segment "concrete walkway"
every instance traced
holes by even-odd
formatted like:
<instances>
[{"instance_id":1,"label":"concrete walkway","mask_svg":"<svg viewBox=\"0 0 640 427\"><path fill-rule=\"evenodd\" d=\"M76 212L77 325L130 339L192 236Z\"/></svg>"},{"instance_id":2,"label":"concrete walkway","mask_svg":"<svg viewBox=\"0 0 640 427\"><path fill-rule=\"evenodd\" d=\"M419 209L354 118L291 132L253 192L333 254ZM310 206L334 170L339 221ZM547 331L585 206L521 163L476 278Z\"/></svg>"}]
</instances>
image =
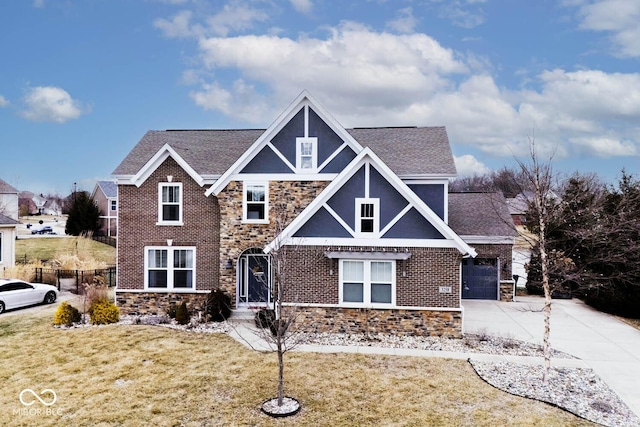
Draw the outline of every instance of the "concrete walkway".
<instances>
[{"instance_id":1,"label":"concrete walkway","mask_svg":"<svg viewBox=\"0 0 640 427\"><path fill-rule=\"evenodd\" d=\"M591 368L609 385L634 412L640 416L640 331L614 317L597 311L578 300L552 300L550 341L552 348L574 355ZM465 333L476 333L480 332L542 344L544 322L542 310L544 302L542 297L529 297L517 297L516 302L508 302L464 300L464 323L463 328Z\"/></svg>"}]
</instances>

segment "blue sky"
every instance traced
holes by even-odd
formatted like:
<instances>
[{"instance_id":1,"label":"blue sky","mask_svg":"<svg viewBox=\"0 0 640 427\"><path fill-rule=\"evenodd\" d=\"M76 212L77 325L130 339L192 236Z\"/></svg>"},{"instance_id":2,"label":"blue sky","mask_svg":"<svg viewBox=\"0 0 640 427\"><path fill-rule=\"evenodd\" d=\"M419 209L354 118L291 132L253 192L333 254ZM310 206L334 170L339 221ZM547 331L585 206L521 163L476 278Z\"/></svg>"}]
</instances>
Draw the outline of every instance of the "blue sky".
<instances>
[{"instance_id":1,"label":"blue sky","mask_svg":"<svg viewBox=\"0 0 640 427\"><path fill-rule=\"evenodd\" d=\"M266 128L304 88L308 90L344 126L446 125L460 175L481 173L506 166L515 167L514 157L527 159L529 139L534 138L543 158L553 152L556 171L595 172L608 182L615 182L623 169L640 176L640 3L636 0L378 0L349 1L319 0L91 0L12 0L0 2L0 137L2 165L0 177L21 190L68 195L75 181L80 189L92 190L96 180L107 178L147 130Z\"/></svg>"}]
</instances>

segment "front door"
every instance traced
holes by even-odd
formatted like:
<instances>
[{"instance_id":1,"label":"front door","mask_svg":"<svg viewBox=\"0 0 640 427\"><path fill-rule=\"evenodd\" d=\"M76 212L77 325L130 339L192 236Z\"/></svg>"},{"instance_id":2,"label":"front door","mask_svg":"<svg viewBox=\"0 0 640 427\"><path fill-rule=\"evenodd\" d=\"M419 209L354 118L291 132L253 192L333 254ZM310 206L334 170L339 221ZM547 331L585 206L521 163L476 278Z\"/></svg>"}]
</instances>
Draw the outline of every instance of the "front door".
<instances>
[{"instance_id":1,"label":"front door","mask_svg":"<svg viewBox=\"0 0 640 427\"><path fill-rule=\"evenodd\" d=\"M238 301L240 305L250 306L255 305L266 305L270 300L271 273L270 268L269 256L265 254L260 249L251 249L244 252L240 257L238 263L238 274L239 278L238 295Z\"/></svg>"},{"instance_id":2,"label":"front door","mask_svg":"<svg viewBox=\"0 0 640 427\"><path fill-rule=\"evenodd\" d=\"M462 274L462 299L477 299L498 300L498 276L497 259L493 258L465 258L463 261Z\"/></svg>"}]
</instances>

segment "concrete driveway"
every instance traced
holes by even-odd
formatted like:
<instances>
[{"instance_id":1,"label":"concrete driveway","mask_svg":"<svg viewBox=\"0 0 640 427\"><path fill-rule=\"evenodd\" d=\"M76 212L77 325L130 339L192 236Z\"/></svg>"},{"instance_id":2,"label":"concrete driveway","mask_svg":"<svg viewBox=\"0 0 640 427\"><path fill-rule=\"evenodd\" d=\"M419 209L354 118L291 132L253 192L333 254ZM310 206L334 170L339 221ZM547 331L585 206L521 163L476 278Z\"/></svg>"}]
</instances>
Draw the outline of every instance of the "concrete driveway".
<instances>
[{"instance_id":1,"label":"concrete driveway","mask_svg":"<svg viewBox=\"0 0 640 427\"><path fill-rule=\"evenodd\" d=\"M552 347L580 358L600 376L622 399L640 417L640 388L637 384L640 380L640 331L614 317L597 311L577 299L570 300L553 300L551 315L551 327L550 338ZM481 301L477 300L463 300L464 314L463 331L470 333L485 332L492 335L497 335L542 344L544 328L542 308L545 300L541 297L517 297L516 302Z\"/></svg>"}]
</instances>

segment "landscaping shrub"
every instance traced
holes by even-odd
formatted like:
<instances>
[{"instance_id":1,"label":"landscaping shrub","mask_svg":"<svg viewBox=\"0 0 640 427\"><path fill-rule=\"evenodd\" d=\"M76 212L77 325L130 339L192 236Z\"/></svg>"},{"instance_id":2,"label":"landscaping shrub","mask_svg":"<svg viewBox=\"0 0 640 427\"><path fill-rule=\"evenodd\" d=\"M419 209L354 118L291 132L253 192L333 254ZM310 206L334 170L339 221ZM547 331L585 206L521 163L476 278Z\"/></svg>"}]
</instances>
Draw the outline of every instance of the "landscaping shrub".
<instances>
[{"instance_id":1,"label":"landscaping shrub","mask_svg":"<svg viewBox=\"0 0 640 427\"><path fill-rule=\"evenodd\" d=\"M106 324L117 323L119 320L119 309L112 303L106 300L101 300L91 304L88 311L90 316L90 320L92 324Z\"/></svg>"},{"instance_id":2,"label":"landscaping shrub","mask_svg":"<svg viewBox=\"0 0 640 427\"><path fill-rule=\"evenodd\" d=\"M190 320L190 316L187 307L186 303L183 301L177 305L175 315L175 319L179 325L184 325L188 324Z\"/></svg>"},{"instance_id":3,"label":"landscaping shrub","mask_svg":"<svg viewBox=\"0 0 640 427\"><path fill-rule=\"evenodd\" d=\"M176 318L177 305L172 303L167 310L167 312L166 313L169 318L174 319Z\"/></svg>"},{"instance_id":4,"label":"landscaping shrub","mask_svg":"<svg viewBox=\"0 0 640 427\"><path fill-rule=\"evenodd\" d=\"M231 300L230 296L220 289L216 289L211 291L207 299L205 309L206 314L209 318L209 320L216 322L222 322L229 318L231 314Z\"/></svg>"},{"instance_id":5,"label":"landscaping shrub","mask_svg":"<svg viewBox=\"0 0 640 427\"><path fill-rule=\"evenodd\" d=\"M74 307L70 305L65 301L60 304L55 312L54 317L53 324L55 325L62 326L60 325L70 326L74 323L80 322L81 318L80 311Z\"/></svg>"},{"instance_id":6,"label":"landscaping shrub","mask_svg":"<svg viewBox=\"0 0 640 427\"><path fill-rule=\"evenodd\" d=\"M274 310L270 309L262 309L257 311L254 318L256 326L262 328L271 328L272 325L276 318Z\"/></svg>"}]
</instances>

